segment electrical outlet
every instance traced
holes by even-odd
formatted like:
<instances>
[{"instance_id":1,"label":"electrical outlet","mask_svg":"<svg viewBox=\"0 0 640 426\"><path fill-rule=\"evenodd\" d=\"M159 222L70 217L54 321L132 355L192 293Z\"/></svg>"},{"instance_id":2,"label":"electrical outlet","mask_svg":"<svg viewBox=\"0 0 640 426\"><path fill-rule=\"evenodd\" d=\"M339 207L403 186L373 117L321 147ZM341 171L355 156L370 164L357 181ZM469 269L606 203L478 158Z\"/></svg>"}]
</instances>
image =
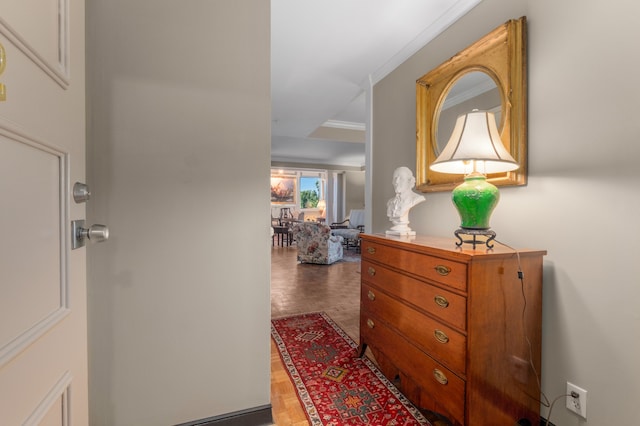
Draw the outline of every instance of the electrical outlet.
<instances>
[{"instance_id":1,"label":"electrical outlet","mask_svg":"<svg viewBox=\"0 0 640 426\"><path fill-rule=\"evenodd\" d=\"M567 382L566 408L571 411L577 414L586 419L587 397L587 391L569 382Z\"/></svg>"}]
</instances>

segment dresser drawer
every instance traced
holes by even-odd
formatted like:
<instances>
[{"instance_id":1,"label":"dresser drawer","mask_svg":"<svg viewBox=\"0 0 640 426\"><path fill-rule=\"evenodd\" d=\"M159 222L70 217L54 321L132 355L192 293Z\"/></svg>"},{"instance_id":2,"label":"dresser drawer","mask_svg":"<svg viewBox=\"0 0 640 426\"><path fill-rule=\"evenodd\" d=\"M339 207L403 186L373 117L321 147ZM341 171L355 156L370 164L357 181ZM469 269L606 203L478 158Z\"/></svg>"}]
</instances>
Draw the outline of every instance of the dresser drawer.
<instances>
[{"instance_id":1,"label":"dresser drawer","mask_svg":"<svg viewBox=\"0 0 640 426\"><path fill-rule=\"evenodd\" d=\"M436 396L439 404L447 410L460 424L464 424L465 381L443 366L385 325L383 321L373 315L363 315L361 318L360 331L362 343L366 343L384 354L395 366L406 374L428 394Z\"/></svg>"},{"instance_id":2,"label":"dresser drawer","mask_svg":"<svg viewBox=\"0 0 640 426\"><path fill-rule=\"evenodd\" d=\"M362 260L362 280L382 289L386 292L416 306L425 311L462 330L466 330L466 298L438 287L396 272L376 264Z\"/></svg>"},{"instance_id":3,"label":"dresser drawer","mask_svg":"<svg viewBox=\"0 0 640 426\"><path fill-rule=\"evenodd\" d=\"M407 306L372 287L362 284L361 289L361 315L372 315L383 321L394 329L415 345L455 371L465 375L466 341L466 337L447 326Z\"/></svg>"},{"instance_id":4,"label":"dresser drawer","mask_svg":"<svg viewBox=\"0 0 640 426\"><path fill-rule=\"evenodd\" d=\"M431 280L436 281L460 290L466 291L467 275L466 264L415 252L404 250L399 250L395 248L369 241L363 239L361 250L363 260L368 260L388 265L393 265L393 267Z\"/></svg>"}]
</instances>

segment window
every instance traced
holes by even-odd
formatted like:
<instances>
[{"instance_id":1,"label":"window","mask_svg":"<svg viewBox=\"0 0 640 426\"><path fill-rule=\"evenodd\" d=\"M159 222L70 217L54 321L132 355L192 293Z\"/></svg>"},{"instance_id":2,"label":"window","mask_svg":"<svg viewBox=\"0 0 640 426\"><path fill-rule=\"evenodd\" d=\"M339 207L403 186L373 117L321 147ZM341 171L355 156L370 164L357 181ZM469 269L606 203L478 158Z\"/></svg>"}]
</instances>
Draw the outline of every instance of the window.
<instances>
[{"instance_id":1,"label":"window","mask_svg":"<svg viewBox=\"0 0 640 426\"><path fill-rule=\"evenodd\" d=\"M326 199L326 193L327 175L326 171L314 170L299 170L271 169L271 204L286 205L294 210L318 209L318 201Z\"/></svg>"},{"instance_id":2,"label":"window","mask_svg":"<svg viewBox=\"0 0 640 426\"><path fill-rule=\"evenodd\" d=\"M324 192L323 181L320 177L302 176L300 178L300 209L311 208L316 208L319 200L321 199Z\"/></svg>"}]
</instances>

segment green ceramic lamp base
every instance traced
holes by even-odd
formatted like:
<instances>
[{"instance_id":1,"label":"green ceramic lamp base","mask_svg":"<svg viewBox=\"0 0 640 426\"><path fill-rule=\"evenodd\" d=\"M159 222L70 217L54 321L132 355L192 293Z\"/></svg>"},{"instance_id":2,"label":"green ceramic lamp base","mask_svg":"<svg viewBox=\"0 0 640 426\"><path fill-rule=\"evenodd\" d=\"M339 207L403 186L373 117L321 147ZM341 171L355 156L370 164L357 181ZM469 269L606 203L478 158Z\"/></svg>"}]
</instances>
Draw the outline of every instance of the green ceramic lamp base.
<instances>
[{"instance_id":1,"label":"green ceramic lamp base","mask_svg":"<svg viewBox=\"0 0 640 426\"><path fill-rule=\"evenodd\" d=\"M472 243L474 248L478 242L476 238L479 235L489 237L486 241L487 248L493 246L489 244L496 236L495 232L490 230L490 218L493 211L499 200L499 192L497 187L487 181L485 175L475 172L464 177L464 182L454 189L452 193L452 200L457 209L461 219L460 229L455 231L455 235L461 241L456 245L460 246L463 243ZM459 234L473 235L473 240L463 240Z\"/></svg>"}]
</instances>

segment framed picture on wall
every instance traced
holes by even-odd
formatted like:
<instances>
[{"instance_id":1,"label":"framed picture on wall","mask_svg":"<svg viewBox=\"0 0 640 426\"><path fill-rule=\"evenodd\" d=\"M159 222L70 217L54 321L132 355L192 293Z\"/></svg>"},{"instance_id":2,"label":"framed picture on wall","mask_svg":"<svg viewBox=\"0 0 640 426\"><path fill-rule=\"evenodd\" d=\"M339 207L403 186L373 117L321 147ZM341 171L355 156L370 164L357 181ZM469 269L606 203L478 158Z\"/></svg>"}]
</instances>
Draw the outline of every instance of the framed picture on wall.
<instances>
[{"instance_id":1,"label":"framed picture on wall","mask_svg":"<svg viewBox=\"0 0 640 426\"><path fill-rule=\"evenodd\" d=\"M295 204L296 184L296 176L271 176L271 203L278 204Z\"/></svg>"}]
</instances>

